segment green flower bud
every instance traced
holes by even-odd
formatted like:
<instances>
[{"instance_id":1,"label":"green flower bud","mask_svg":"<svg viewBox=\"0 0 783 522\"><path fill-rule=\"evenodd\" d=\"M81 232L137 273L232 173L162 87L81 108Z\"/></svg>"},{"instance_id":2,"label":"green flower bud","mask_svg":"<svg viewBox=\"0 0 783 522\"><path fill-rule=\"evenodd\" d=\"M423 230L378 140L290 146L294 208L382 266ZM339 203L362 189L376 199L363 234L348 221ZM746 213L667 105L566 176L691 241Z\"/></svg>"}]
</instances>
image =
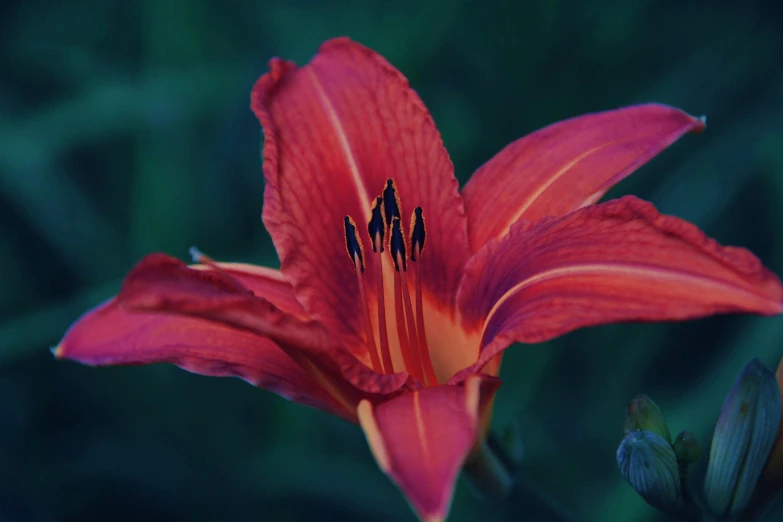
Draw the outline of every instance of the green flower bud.
<instances>
[{"instance_id":1,"label":"green flower bud","mask_svg":"<svg viewBox=\"0 0 783 522\"><path fill-rule=\"evenodd\" d=\"M713 436L708 467L704 485L705 501L712 514L724 517L733 517L743 510L752 496L761 473L774 443L781 416L781 398L774 374L754 358L742 371L724 402Z\"/></svg>"},{"instance_id":2,"label":"green flower bud","mask_svg":"<svg viewBox=\"0 0 783 522\"><path fill-rule=\"evenodd\" d=\"M671 443L671 437L669 429L664 419L660 409L651 398L646 395L641 394L634 397L626 408L625 427L626 432L637 430L650 431L659 435L664 438L667 442Z\"/></svg>"},{"instance_id":3,"label":"green flower bud","mask_svg":"<svg viewBox=\"0 0 783 522\"><path fill-rule=\"evenodd\" d=\"M698 461L702 452L700 444L693 433L688 431L684 431L679 433L673 445L673 448L678 461L681 466L686 466Z\"/></svg>"},{"instance_id":4,"label":"green flower bud","mask_svg":"<svg viewBox=\"0 0 783 522\"><path fill-rule=\"evenodd\" d=\"M636 430L628 432L617 450L617 462L622 475L640 496L650 505L665 512L672 512L682 508L682 489L678 465L674 451L669 443L661 436L653 432Z\"/></svg>"},{"instance_id":5,"label":"green flower bud","mask_svg":"<svg viewBox=\"0 0 783 522\"><path fill-rule=\"evenodd\" d=\"M778 429L777 437L763 473L763 477L769 482L776 482L783 483L783 418ZM776 377L781 393L781 398L783 401L783 358L782 357L776 373Z\"/></svg>"}]
</instances>

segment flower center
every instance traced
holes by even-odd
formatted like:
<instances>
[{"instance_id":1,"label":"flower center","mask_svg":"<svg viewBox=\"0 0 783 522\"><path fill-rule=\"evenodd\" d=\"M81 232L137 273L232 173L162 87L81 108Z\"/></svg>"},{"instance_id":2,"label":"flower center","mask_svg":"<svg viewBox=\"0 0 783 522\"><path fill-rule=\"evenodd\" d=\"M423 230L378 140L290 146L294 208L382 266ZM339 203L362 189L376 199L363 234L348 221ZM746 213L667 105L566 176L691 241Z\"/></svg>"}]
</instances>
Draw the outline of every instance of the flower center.
<instances>
[{"instance_id":1,"label":"flower center","mask_svg":"<svg viewBox=\"0 0 783 522\"><path fill-rule=\"evenodd\" d=\"M366 342L373 369L379 373L394 373L393 369L384 291L383 254L387 252L394 266L393 276L394 318L398 343L405 370L427 386L438 385L428 347L424 320L421 261L426 235L422 208L418 207L413 211L410 227L410 236L406 237L400 214L400 202L394 182L389 178L381 195L374 200L368 228L376 270L378 329L374 332L364 276L366 259L365 252L354 221L349 215L344 218L346 248L356 271L361 300L364 304L362 309ZM415 301L415 314L407 281L408 263L410 259L414 275ZM375 344L377 332L379 343Z\"/></svg>"}]
</instances>

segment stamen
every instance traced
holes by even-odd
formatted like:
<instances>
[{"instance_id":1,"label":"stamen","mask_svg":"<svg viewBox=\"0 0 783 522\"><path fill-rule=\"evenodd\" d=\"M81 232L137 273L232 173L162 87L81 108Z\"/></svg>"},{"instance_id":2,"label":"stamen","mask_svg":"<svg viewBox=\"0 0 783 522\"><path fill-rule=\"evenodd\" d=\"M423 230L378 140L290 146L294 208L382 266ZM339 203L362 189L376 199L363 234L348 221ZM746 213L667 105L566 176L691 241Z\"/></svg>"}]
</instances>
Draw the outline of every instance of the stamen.
<instances>
[{"instance_id":1,"label":"stamen","mask_svg":"<svg viewBox=\"0 0 783 522\"><path fill-rule=\"evenodd\" d=\"M379 196L374 201L372 205L371 219L368 225L368 231L373 243L373 252L384 252L384 242L385 232L387 227L381 215L381 207L383 204L383 198Z\"/></svg>"},{"instance_id":2,"label":"stamen","mask_svg":"<svg viewBox=\"0 0 783 522\"><path fill-rule=\"evenodd\" d=\"M395 270L394 275L395 316L400 348L404 364L406 370L419 380L423 380L420 368L420 363L410 345L408 336L406 330L406 326L402 293L402 284L399 272Z\"/></svg>"},{"instance_id":3,"label":"stamen","mask_svg":"<svg viewBox=\"0 0 783 522\"><path fill-rule=\"evenodd\" d=\"M357 282L364 306L363 312L367 343L373 368L377 372L392 373L394 369L388 332L383 275L384 269L383 251L388 248L393 265L393 283L394 307L399 348L405 370L427 387L438 384L427 344L424 317L422 286L423 271L420 261L426 237L424 218L421 207L416 208L411 219L410 237L406 236L401 220L401 204L394 181L388 178L381 196L374 199L368 229L373 252L377 254L376 275L380 356L377 351L363 276L366 261L362 244L357 235L356 225L350 217L346 216L344 222L346 249L357 273ZM413 262L417 262L415 266L415 312L407 279L408 255Z\"/></svg>"},{"instance_id":4,"label":"stamen","mask_svg":"<svg viewBox=\"0 0 783 522\"><path fill-rule=\"evenodd\" d=\"M383 281L383 260L380 254L384 252L384 238L386 227L381 214L381 209L383 202L383 197L377 197L372 206L372 217L368 225L368 231L372 241L373 251L378 253L376 269L377 275L378 315L381 352L384 373L392 373L394 372L389 343L388 338L385 305L385 301Z\"/></svg>"},{"instance_id":5,"label":"stamen","mask_svg":"<svg viewBox=\"0 0 783 522\"><path fill-rule=\"evenodd\" d=\"M419 379L423 381L423 376L419 354L416 330L405 276L405 271L407 267L407 249L402 231L400 217L393 217L391 229L390 250L395 268L395 301L398 332L401 338L405 337L405 346L401 347L405 360L405 351L409 352L406 362L406 369Z\"/></svg>"},{"instance_id":6,"label":"stamen","mask_svg":"<svg viewBox=\"0 0 783 522\"><path fill-rule=\"evenodd\" d=\"M392 226L393 218L398 217L397 218L401 217L400 209L401 207L399 197L393 179L387 179L386 186L383 192L383 197L385 220L387 228Z\"/></svg>"},{"instance_id":7,"label":"stamen","mask_svg":"<svg viewBox=\"0 0 783 522\"><path fill-rule=\"evenodd\" d=\"M392 220L391 236L389 244L391 255L397 272L403 271L407 271L407 248L401 228L401 220L397 217Z\"/></svg>"},{"instance_id":8,"label":"stamen","mask_svg":"<svg viewBox=\"0 0 783 522\"><path fill-rule=\"evenodd\" d=\"M416 261L424 247L426 236L425 222L424 221L422 207L415 207L411 220L411 260Z\"/></svg>"},{"instance_id":9,"label":"stamen","mask_svg":"<svg viewBox=\"0 0 783 522\"><path fill-rule=\"evenodd\" d=\"M364 250L356 231L356 224L350 216L344 216L344 223L345 243L348 254L354 264L355 269L363 273L365 268L364 261Z\"/></svg>"},{"instance_id":10,"label":"stamen","mask_svg":"<svg viewBox=\"0 0 783 522\"><path fill-rule=\"evenodd\" d=\"M434 371L430 373L427 372L427 366L424 362L416 326L416 322L408 288L406 272L407 266L407 250L402 229L400 218L393 219L391 245L398 276L401 282L401 295L406 317L410 345L413 355L414 363L422 378L426 376L425 384L429 382L436 383L434 376Z\"/></svg>"},{"instance_id":11,"label":"stamen","mask_svg":"<svg viewBox=\"0 0 783 522\"><path fill-rule=\"evenodd\" d=\"M424 364L418 336L417 333L414 315L409 292L407 282L407 278L405 272L400 272L403 302L405 308L406 318L408 329L411 349L414 354L414 360L421 378L426 376L425 385L429 385L437 382L434 378L434 371L432 375L426 374L426 365Z\"/></svg>"},{"instance_id":12,"label":"stamen","mask_svg":"<svg viewBox=\"0 0 783 522\"><path fill-rule=\"evenodd\" d=\"M423 308L422 279L422 269L421 258L426 237L426 233L422 207L417 207L414 211L411 221L411 259L415 264L415 289L416 311L416 323L418 335L418 342L425 373L432 384L437 384L437 380L428 347L426 336Z\"/></svg>"},{"instance_id":13,"label":"stamen","mask_svg":"<svg viewBox=\"0 0 783 522\"><path fill-rule=\"evenodd\" d=\"M369 306L362 276L365 267L364 262L364 253L362 244L356 232L356 224L349 216L345 216L344 221L345 238L346 248L354 266L357 277L357 283L360 293L360 298L363 303L363 313L365 326L366 342L370 355L371 362L374 372L383 373L381 363L378 355L369 314Z\"/></svg>"}]
</instances>

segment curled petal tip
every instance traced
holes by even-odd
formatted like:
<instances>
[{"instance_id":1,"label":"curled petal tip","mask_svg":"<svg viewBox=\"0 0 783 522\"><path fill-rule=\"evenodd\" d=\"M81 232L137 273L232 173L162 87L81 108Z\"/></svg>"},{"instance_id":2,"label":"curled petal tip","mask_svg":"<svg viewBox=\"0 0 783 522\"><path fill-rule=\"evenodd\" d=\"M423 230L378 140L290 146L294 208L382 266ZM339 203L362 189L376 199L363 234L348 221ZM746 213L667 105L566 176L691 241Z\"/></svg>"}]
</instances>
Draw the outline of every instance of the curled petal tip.
<instances>
[{"instance_id":1,"label":"curled petal tip","mask_svg":"<svg viewBox=\"0 0 783 522\"><path fill-rule=\"evenodd\" d=\"M477 440L476 409L487 405L499 383L488 379L483 386L483 401L475 396L479 391L475 380L470 380L463 386L442 385L403 394L374 406L365 400L358 405L357 414L372 452L380 467L399 487L421 520L426 522L444 520L450 508L455 481L469 452Z\"/></svg>"}]
</instances>

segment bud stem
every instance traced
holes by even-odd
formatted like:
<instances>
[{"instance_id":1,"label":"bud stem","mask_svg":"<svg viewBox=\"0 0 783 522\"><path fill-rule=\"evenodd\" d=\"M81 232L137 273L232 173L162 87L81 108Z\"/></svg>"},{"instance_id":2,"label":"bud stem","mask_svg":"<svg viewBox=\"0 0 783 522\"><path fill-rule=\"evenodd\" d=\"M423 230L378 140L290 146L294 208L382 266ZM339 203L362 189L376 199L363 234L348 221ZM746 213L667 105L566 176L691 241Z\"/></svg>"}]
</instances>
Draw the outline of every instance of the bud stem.
<instances>
[{"instance_id":1,"label":"bud stem","mask_svg":"<svg viewBox=\"0 0 783 522\"><path fill-rule=\"evenodd\" d=\"M512 489L514 480L507 468L493 450L484 442L483 442L475 448L465 464L463 470L476 494L483 499L493 502L498 502L504 500Z\"/></svg>"},{"instance_id":2,"label":"bud stem","mask_svg":"<svg viewBox=\"0 0 783 522\"><path fill-rule=\"evenodd\" d=\"M568 509L561 505L532 481L525 477L523 473L516 471L517 464L512 457L501 455L497 452L503 452L503 444L499 442L490 433L488 440L476 446L466 462L463 469L464 475L469 481L474 491L479 497L492 502L498 502L504 500L515 487L513 500L515 504L524 505L526 511L540 514L542 520L549 520L557 522L573 522L577 519Z\"/></svg>"},{"instance_id":3,"label":"bud stem","mask_svg":"<svg viewBox=\"0 0 783 522\"><path fill-rule=\"evenodd\" d=\"M759 484L755 493L748 506L741 515L737 518L737 522L757 522L763 520L764 516L780 497L781 491L770 486L770 484Z\"/></svg>"}]
</instances>

